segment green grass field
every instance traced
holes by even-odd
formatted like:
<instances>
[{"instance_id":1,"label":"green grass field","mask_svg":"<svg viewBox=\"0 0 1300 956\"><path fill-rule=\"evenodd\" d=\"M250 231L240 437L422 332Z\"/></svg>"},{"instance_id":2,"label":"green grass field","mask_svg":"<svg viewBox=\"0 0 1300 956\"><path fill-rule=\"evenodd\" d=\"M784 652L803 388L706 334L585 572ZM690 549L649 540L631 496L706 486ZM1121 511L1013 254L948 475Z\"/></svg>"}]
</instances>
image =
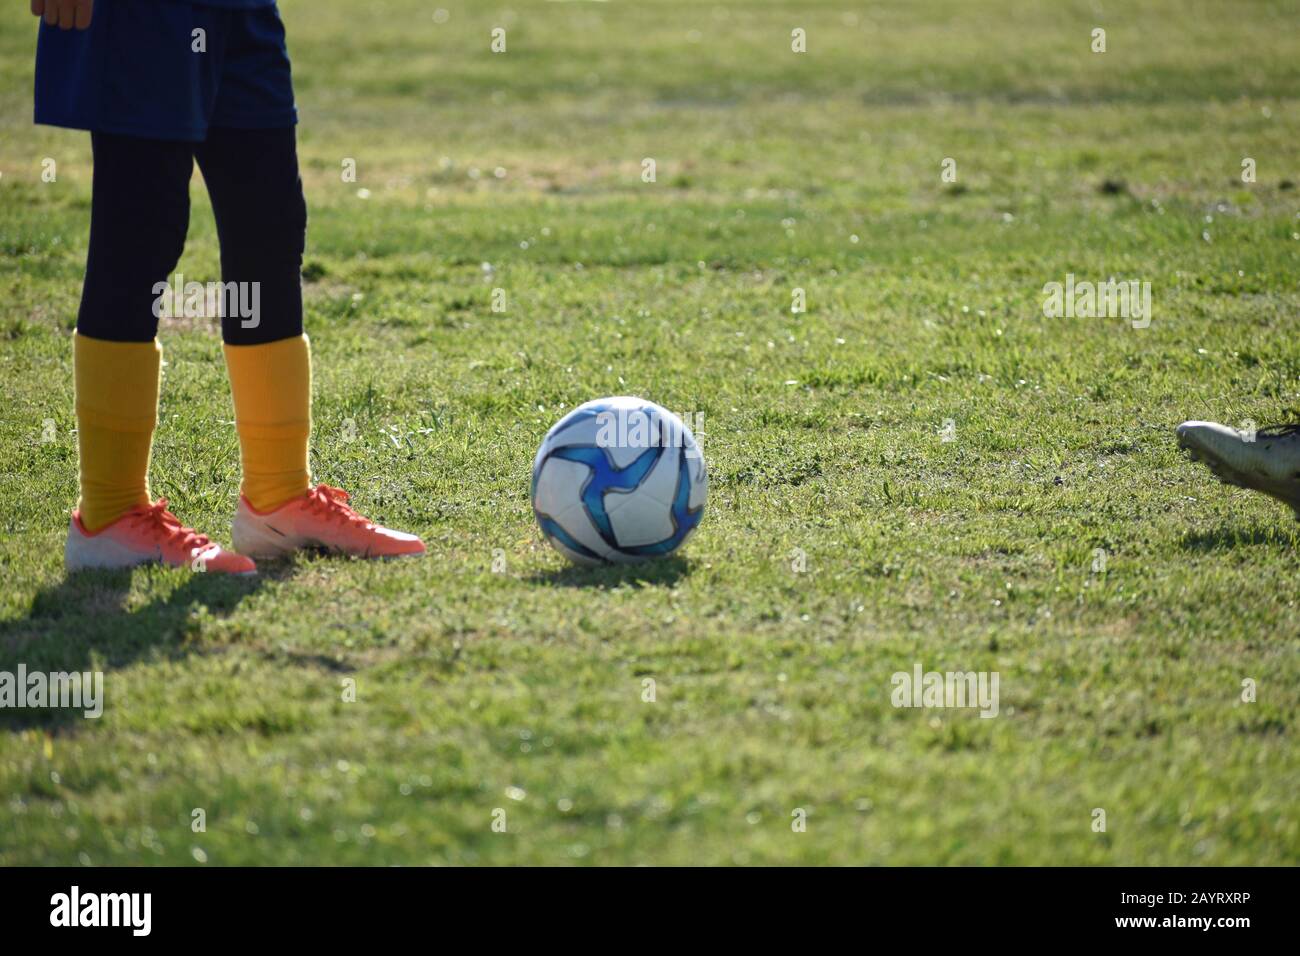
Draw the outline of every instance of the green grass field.
<instances>
[{"instance_id":1,"label":"green grass field","mask_svg":"<svg viewBox=\"0 0 1300 956\"><path fill-rule=\"evenodd\" d=\"M313 470L379 520L426 536L427 560L383 565L314 557L267 568L254 583L159 569L65 577L61 549L77 484L70 345L85 255L92 174L87 135L31 125L33 22L22 3L0 7L0 571L0 671L103 669L107 704L98 721L59 711L0 711L0 864L773 864L1283 864L1300 862L1298 525L1280 504L1218 485L1174 447L1179 420L1283 422L1300 408L1300 7L1290 2L746 2L440 3L283 0L301 116L300 144L311 217L304 290L316 362ZM541 540L528 501L531 456L549 425L582 400L627 392L699 417L712 480L707 518L680 558L632 569L573 570ZM208 323L167 323L161 333L167 364L151 482L184 519L227 541L240 476L219 333ZM1147 329L1116 318L1045 318L1043 287L1067 276L1149 280L1155 316ZM923 668L1000 673L1001 713L893 708L891 674ZM185 277L218 279L216 232L197 173ZM507 52L489 51L494 26L507 28ZM1106 53L1090 50L1095 26L1107 30Z\"/></svg>"}]
</instances>

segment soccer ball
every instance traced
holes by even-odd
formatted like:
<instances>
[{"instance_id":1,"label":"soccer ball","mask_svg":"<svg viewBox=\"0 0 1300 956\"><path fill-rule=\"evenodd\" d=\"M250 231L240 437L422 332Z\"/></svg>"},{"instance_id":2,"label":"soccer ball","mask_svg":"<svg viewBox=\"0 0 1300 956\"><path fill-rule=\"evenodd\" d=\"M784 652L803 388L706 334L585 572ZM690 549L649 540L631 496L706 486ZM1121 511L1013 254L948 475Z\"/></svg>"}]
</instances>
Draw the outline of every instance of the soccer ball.
<instances>
[{"instance_id":1,"label":"soccer ball","mask_svg":"<svg viewBox=\"0 0 1300 956\"><path fill-rule=\"evenodd\" d=\"M547 540L565 556L578 563L634 562L669 555L680 547L702 520L707 491L705 462L692 433L676 415L654 403L634 397L613 397L587 402L564 417L549 430L536 454L532 475L532 499L535 515Z\"/></svg>"}]
</instances>

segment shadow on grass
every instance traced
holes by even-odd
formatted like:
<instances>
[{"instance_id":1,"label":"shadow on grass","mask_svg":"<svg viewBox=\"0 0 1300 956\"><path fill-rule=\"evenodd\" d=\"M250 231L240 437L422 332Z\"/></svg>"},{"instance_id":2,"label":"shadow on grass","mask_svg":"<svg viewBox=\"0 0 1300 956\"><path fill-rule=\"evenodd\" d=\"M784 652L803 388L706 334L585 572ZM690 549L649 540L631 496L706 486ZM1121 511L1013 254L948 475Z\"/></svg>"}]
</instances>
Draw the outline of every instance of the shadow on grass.
<instances>
[{"instance_id":1,"label":"shadow on grass","mask_svg":"<svg viewBox=\"0 0 1300 956\"><path fill-rule=\"evenodd\" d=\"M266 582L290 575L292 565L252 577L195 573L164 596L138 607L127 608L134 570L79 572L37 593L26 616L0 623L0 671L16 675L21 664L27 673L83 672L124 667L141 658L179 659L194 650L187 640L196 629L195 612L209 618L230 616L244 599L258 591ZM29 727L54 728L83 718L78 708L6 708L0 709L0 729L17 730Z\"/></svg>"},{"instance_id":2,"label":"shadow on grass","mask_svg":"<svg viewBox=\"0 0 1300 956\"><path fill-rule=\"evenodd\" d=\"M1251 526L1250 527L1226 526L1184 535L1180 542L1182 548L1189 551L1207 552L1233 549L1239 547L1267 545L1294 548L1300 543L1296 528L1285 525Z\"/></svg>"},{"instance_id":3,"label":"shadow on grass","mask_svg":"<svg viewBox=\"0 0 1300 956\"><path fill-rule=\"evenodd\" d=\"M535 573L526 580L533 584L579 588L608 588L624 586L638 587L672 585L689 572L690 563L679 555L668 558L638 563L594 566L568 565L559 570Z\"/></svg>"}]
</instances>

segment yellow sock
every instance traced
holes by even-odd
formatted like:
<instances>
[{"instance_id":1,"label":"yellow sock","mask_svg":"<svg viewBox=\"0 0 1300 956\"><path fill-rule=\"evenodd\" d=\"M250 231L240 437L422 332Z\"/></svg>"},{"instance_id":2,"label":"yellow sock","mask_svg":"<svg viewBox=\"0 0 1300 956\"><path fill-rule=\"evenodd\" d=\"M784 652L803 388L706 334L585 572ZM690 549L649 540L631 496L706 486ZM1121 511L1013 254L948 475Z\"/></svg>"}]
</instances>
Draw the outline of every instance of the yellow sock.
<instances>
[{"instance_id":1,"label":"yellow sock","mask_svg":"<svg viewBox=\"0 0 1300 956\"><path fill-rule=\"evenodd\" d=\"M134 505L150 505L148 473L153 432L156 426L162 349L156 340L144 343L107 341L76 334L74 338L74 380L80 466L80 498L78 507L83 525L91 532L110 524Z\"/></svg>"},{"instance_id":2,"label":"yellow sock","mask_svg":"<svg viewBox=\"0 0 1300 956\"><path fill-rule=\"evenodd\" d=\"M242 493L258 511L269 511L309 490L308 445L311 423L311 368L309 343L306 335L257 345L224 345L224 350L232 388L243 470Z\"/></svg>"}]
</instances>

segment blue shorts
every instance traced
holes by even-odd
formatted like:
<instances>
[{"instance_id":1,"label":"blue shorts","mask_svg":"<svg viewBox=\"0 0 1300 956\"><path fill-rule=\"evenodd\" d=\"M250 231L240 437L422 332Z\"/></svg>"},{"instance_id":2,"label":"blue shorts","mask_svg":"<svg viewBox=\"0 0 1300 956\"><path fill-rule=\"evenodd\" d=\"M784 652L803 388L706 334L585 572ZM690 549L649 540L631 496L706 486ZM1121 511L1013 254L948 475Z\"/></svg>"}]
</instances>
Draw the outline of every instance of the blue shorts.
<instances>
[{"instance_id":1,"label":"blue shorts","mask_svg":"<svg viewBox=\"0 0 1300 956\"><path fill-rule=\"evenodd\" d=\"M284 28L274 3L250 9L194 3L151 0L97 0L89 29L64 31L41 23L38 39L35 80L35 123L156 139L202 142L210 126L255 129L291 127L297 121Z\"/></svg>"}]
</instances>

